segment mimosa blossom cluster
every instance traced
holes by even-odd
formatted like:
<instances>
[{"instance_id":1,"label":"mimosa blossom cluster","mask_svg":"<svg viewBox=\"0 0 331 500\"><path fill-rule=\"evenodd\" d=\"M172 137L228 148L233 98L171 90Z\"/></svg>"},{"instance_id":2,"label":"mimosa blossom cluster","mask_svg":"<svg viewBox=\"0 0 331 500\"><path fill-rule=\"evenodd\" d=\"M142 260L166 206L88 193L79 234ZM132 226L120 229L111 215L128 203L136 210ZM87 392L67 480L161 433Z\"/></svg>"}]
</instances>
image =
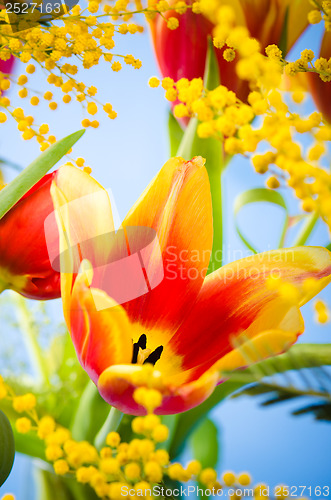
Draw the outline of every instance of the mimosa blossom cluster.
<instances>
[{"instance_id":1,"label":"mimosa blossom cluster","mask_svg":"<svg viewBox=\"0 0 331 500\"><path fill-rule=\"evenodd\" d=\"M161 393L154 389L143 387L136 389L134 396L137 402L146 408L146 416L133 418L132 429L135 437L129 443L121 442L120 433L112 431L107 434L105 444L100 450L87 441L77 441L73 439L69 430L57 424L53 418L47 415L40 418L36 408L38 399L31 393L16 395L12 388L0 377L0 399L10 400L13 408L18 415L16 422L16 431L23 434L36 433L45 445L45 460L52 464L55 474L62 476L74 476L79 483L89 485L102 500L121 500L129 490L131 499L142 498L152 499L153 486L162 485L165 490L167 479L186 483L197 480L205 490L214 491L216 496L221 490L227 490L229 498L234 500L240 498L240 491L248 486L252 489L255 499L267 498L264 493L266 485L262 484L251 485L251 476L246 471L236 475L231 471L223 472L221 479L213 468L203 468L198 460L192 460L185 467L180 464L171 462L167 451L159 445L168 439L169 430L152 411L160 404L162 397ZM278 498L284 492L283 498L286 498L286 486L277 485ZM7 494L0 500L13 500L14 496ZM305 496L300 499L307 500ZM131 494L135 490L137 494Z\"/></svg>"},{"instance_id":2,"label":"mimosa blossom cluster","mask_svg":"<svg viewBox=\"0 0 331 500\"><path fill-rule=\"evenodd\" d=\"M287 185L293 189L304 211L318 213L331 229L331 203L330 199L331 177L329 170L324 165L328 152L328 144L331 139L331 127L323 118L321 113L315 112L306 117L292 112L286 94L280 90L284 85L284 76L291 81L292 76L299 72L317 72L322 80L326 82L331 79L331 62L319 57L313 64L314 52L308 49L302 51L300 59L292 63L288 63L283 59L281 50L275 45L267 45L264 56L260 51L259 41L250 37L246 27L233 27L234 20L232 8L222 6L217 17L222 21L215 29L214 45L218 48L227 47L222 56L231 63L238 52L239 59L236 63L236 72L239 79L247 81L251 90L246 102L241 101L234 92L222 85L214 89L206 89L201 78L190 80L183 78L176 82L166 76L162 81L166 99L174 103L174 115L178 118L197 117L199 121L197 132L199 137L204 138L214 137L224 143L224 150L227 155L240 154L250 159L257 173L262 174L271 173L266 182L268 188L276 189ZM304 94L295 83L295 88L290 92L293 102L300 103L304 98ZM149 82L151 87L157 87L160 82L154 76ZM302 137L309 137L309 146L302 146ZM263 145L265 152L261 153L259 147Z\"/></svg>"},{"instance_id":3,"label":"mimosa blossom cluster","mask_svg":"<svg viewBox=\"0 0 331 500\"><path fill-rule=\"evenodd\" d=\"M134 21L134 16L141 15L148 19L174 8L178 14L183 14L189 8L199 13L198 3L188 4L184 1L177 2L172 7L164 0L144 7L140 1L120 0L104 3L99 0L90 0L85 7L77 5L68 12L63 12L47 23L37 23L40 16L38 9L31 8L19 16L13 13L8 15L5 10L0 11L1 29L0 61L6 61L12 56L26 65L24 72L17 77L0 71L0 123L5 123L9 116L15 120L24 140L37 139L42 152L57 139L49 133L49 124L36 124L33 116L27 114L22 107L14 107L9 97L2 95L12 86L18 87L18 96L24 100L29 99L31 106L38 106L42 101L48 103L49 110L54 111L61 105L76 101L80 102L87 116L82 120L82 127L99 128L99 121L94 117L102 109L110 119L116 119L117 113L110 103L101 103L97 98L98 89L93 85L89 86L77 79L79 68L91 69L102 60L106 61L113 72L119 72L125 64L135 69L139 69L143 63L131 54L120 54L115 48L117 41L115 42L116 35L134 35L144 32L144 27ZM29 84L30 75L34 73L37 67L42 68L50 89L43 93L32 88ZM167 22L168 29L177 29L179 20L171 16ZM62 102L57 102L53 88L63 91ZM18 29L13 31L13 24Z\"/></svg>"},{"instance_id":4,"label":"mimosa blossom cluster","mask_svg":"<svg viewBox=\"0 0 331 500\"><path fill-rule=\"evenodd\" d=\"M88 116L82 120L82 127L98 128L100 122L94 117L101 108L112 120L118 115L110 103L102 104L96 97L98 89L94 86L88 86L76 78L80 65L88 69L97 65L103 58L114 72L121 70L123 63L137 69L143 64L131 54L123 55L115 53L115 34L137 34L144 30L143 26L132 21L134 16L141 15L150 20L159 14L163 16L168 10L182 16L190 8L194 14L217 18L219 22L214 31L214 43L217 48L228 47L224 51L224 58L228 61L233 61L237 50L242 58L237 65L239 78L257 81L263 84L275 70L270 73L271 66L259 52L259 44L256 39L250 38L247 29L242 26L234 26L236 22L234 10L210 0L168 2L164 0L158 2L150 1L146 7L138 0L133 3L127 0L120 0L105 4L95 0L91 0L83 10L79 5L46 24L38 24L39 13L36 9L23 15L7 14L5 10L0 11L0 18L3 23L0 30L1 38L0 59L5 61L13 56L26 64L26 71L16 78L9 74L0 73L0 87L3 92L15 84L19 87L18 96L23 99L29 99L31 106L37 106L42 101L47 101L50 110L55 111L60 105L54 96L52 89L43 93L29 87L29 75L35 72L37 66L42 67L49 86L63 90L62 104L68 104L74 100L80 102ZM40 149L44 150L54 142L54 136L49 135L49 126L45 124L36 124L34 118L19 107L15 108L8 97L2 96L0 100L0 123L4 123L10 115L17 123L17 127L25 140L36 139L40 144ZM300 62L290 63L287 71L292 74L303 71L311 71L319 73L324 82L331 78L331 68L327 60L319 58L314 65ZM321 2L313 1L314 8L308 17L311 23L316 11L324 19L326 27L329 27L330 6L328 1ZM169 29L173 30L179 27L178 17L167 17L165 20ZM279 55L279 49L275 49L270 53L271 59ZM19 31L13 32L12 25L16 18Z\"/></svg>"},{"instance_id":5,"label":"mimosa blossom cluster","mask_svg":"<svg viewBox=\"0 0 331 500\"><path fill-rule=\"evenodd\" d=\"M117 116L110 103L102 104L96 99L97 89L94 85L88 87L76 77L80 65L87 69L96 65L103 59L110 64L110 68L117 73L122 67L122 62L135 68L141 67L141 62L132 55L116 55L111 51L115 48L114 34L133 34L143 32L143 27L129 21L133 15L127 12L128 2L118 1L112 6L108 5L102 6L96 1L91 1L83 11L78 4L69 12L45 25L36 23L35 15L40 13L36 10L25 15L20 15L18 27L19 31L12 32L13 14L8 15L5 10L0 12L1 21L6 23L1 26L1 41L0 58L5 61L13 56L26 64L25 72L15 78L11 75L2 73L0 77L0 86L2 91L8 90L13 83L21 89L17 93L21 99L29 99L32 106L36 106L43 100L48 102L50 111L56 110L58 105L51 90L42 93L29 87L29 75L35 72L37 65L43 68L49 86L62 89L63 95L62 100L64 104L70 103L73 99L81 103L88 116L94 117L101 108L112 120ZM22 108L14 108L8 96L1 96L0 105L3 109L0 115L0 122L4 123L9 115L16 120L18 129L26 141L35 137L41 145L40 149L44 150L56 139L48 134L50 127L46 124L36 125L32 116L27 116ZM83 127L99 127L99 121L85 117L82 122ZM33 22L33 28L29 27L29 22ZM119 22L113 21L120 18Z\"/></svg>"},{"instance_id":6,"label":"mimosa blossom cluster","mask_svg":"<svg viewBox=\"0 0 331 500\"><path fill-rule=\"evenodd\" d=\"M310 0L313 8L308 15L308 21L312 24L317 24L324 20L325 27L326 31L331 31L331 4L330 0Z\"/></svg>"}]
</instances>

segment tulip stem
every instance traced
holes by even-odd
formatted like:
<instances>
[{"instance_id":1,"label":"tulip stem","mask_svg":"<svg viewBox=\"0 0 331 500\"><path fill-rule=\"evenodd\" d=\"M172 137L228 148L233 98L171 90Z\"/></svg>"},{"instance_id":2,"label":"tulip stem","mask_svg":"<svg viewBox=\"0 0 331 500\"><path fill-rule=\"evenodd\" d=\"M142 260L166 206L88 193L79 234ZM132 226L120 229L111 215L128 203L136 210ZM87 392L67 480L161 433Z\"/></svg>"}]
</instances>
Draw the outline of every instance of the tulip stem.
<instances>
[{"instance_id":1,"label":"tulip stem","mask_svg":"<svg viewBox=\"0 0 331 500\"><path fill-rule=\"evenodd\" d=\"M315 212L308 217L302 229L296 239L294 243L294 246L300 246L305 245L315 226L319 218L319 213Z\"/></svg>"},{"instance_id":2,"label":"tulip stem","mask_svg":"<svg viewBox=\"0 0 331 500\"><path fill-rule=\"evenodd\" d=\"M209 264L208 273L210 273L216 270L222 266L223 258L223 225L222 202L222 185L221 181L222 173L222 165L216 166L207 162L206 166L209 178L212 202L213 226L213 242L211 255Z\"/></svg>"},{"instance_id":3,"label":"tulip stem","mask_svg":"<svg viewBox=\"0 0 331 500\"><path fill-rule=\"evenodd\" d=\"M112 432L117 430L120 423L123 417L123 413L119 410L114 407L111 407L110 411L107 418L104 423L97 435L96 435L94 443L97 449L100 449L105 443L108 433Z\"/></svg>"},{"instance_id":4,"label":"tulip stem","mask_svg":"<svg viewBox=\"0 0 331 500\"><path fill-rule=\"evenodd\" d=\"M37 340L38 336L38 332L33 319L32 313L28 310L26 299L14 292L13 299L17 306L16 313L21 333L22 332L25 343L33 366L37 372L41 383L49 387L51 386L48 374L48 371L46 363Z\"/></svg>"}]
</instances>

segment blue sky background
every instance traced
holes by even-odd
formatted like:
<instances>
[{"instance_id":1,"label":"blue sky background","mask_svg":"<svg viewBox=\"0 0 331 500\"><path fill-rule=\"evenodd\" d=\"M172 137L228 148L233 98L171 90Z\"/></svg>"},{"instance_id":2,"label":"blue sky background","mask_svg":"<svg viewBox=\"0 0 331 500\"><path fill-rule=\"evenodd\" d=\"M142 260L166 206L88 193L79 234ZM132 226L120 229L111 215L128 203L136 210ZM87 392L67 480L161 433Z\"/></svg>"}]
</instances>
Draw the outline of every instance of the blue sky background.
<instances>
[{"instance_id":1,"label":"blue sky background","mask_svg":"<svg viewBox=\"0 0 331 500\"><path fill-rule=\"evenodd\" d=\"M83 156L93 170L93 176L107 188L111 187L121 218L125 214L169 156L166 125L167 121L168 104L164 99L162 89L150 89L147 84L149 77L158 74L147 33L143 35L127 35L118 37L117 52L132 54L142 60L144 66L139 71L126 66L120 73L112 73L109 64L103 63L88 71L80 71L79 77L86 83L96 85L99 90L99 99L103 102L111 102L119 117L112 122L100 113L100 129L89 129L74 149L73 157ZM231 469L236 471L247 470L251 472L255 481L262 481L272 485L280 482L292 485L324 485L330 483L331 436L329 424L314 422L310 416L293 418L289 413L294 404L283 404L272 409L261 409L257 399L240 398L236 400L228 400L213 411L212 416L219 426L221 434L221 457L219 465L220 471ZM232 207L235 197L244 190L264 186L264 178L255 174L248 161L239 157L233 160L225 173L223 181L223 201L226 214L225 225L225 246L230 253L244 248L235 232ZM260 205L246 208L240 216L240 222L260 250L272 248L278 244L274 231L283 215L281 209ZM82 127L80 123L84 116L79 103L61 104L56 111L48 112L47 102L36 108L31 106L31 111L38 124L49 122L52 133L60 138ZM24 166L28 165L39 153L39 146L33 141L26 142L21 139L14 123L8 121L0 130L0 156ZM18 455L11 475L0 491L1 495L8 492L16 493L18 500L35 500L30 460ZM331 342L331 325L319 326L312 321L312 303L304 307L306 330L299 342ZM324 245L331 241L324 226L320 223L315 230L310 242L317 245ZM40 69L29 80L29 85L42 91L50 90ZM319 27L305 35L310 48L317 48L322 34ZM298 214L298 203L287 190L282 192L290 207L292 215ZM8 95L17 106L22 105L29 109L28 99L24 103L15 95L17 90L13 87ZM62 317L61 304L57 300L52 308L57 320ZM329 287L321 295L331 304ZM305 105L305 113L313 109L312 102ZM17 75L24 70L24 65L17 65L16 70ZM6 333L2 332L2 342L7 342ZM63 94L59 91L56 101L60 102ZM6 170L8 180L13 173ZM303 49L308 44L303 42Z\"/></svg>"}]
</instances>

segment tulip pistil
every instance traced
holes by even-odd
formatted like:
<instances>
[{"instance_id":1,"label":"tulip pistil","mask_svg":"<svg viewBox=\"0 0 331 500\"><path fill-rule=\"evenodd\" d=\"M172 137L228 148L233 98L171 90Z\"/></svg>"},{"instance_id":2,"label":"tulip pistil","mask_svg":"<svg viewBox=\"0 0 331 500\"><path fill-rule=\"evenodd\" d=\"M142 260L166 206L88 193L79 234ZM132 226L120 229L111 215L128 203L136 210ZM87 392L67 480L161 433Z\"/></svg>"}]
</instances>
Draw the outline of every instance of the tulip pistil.
<instances>
[{"instance_id":1,"label":"tulip pistil","mask_svg":"<svg viewBox=\"0 0 331 500\"><path fill-rule=\"evenodd\" d=\"M152 352L147 347L147 338L145 334L142 334L139 338L139 340L133 344L133 352L131 364L137 364L135 363L142 364L149 363L154 365L160 358L163 351L163 346L161 345Z\"/></svg>"}]
</instances>

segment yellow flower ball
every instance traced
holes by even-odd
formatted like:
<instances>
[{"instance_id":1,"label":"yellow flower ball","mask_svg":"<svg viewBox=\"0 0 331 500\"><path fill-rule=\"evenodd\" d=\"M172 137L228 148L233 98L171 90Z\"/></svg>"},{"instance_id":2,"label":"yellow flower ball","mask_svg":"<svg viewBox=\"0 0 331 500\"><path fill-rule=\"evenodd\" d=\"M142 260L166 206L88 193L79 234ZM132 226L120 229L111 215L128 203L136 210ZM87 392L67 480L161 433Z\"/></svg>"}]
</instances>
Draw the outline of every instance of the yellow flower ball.
<instances>
[{"instance_id":1,"label":"yellow flower ball","mask_svg":"<svg viewBox=\"0 0 331 500\"><path fill-rule=\"evenodd\" d=\"M38 435L40 439L44 439L55 431L56 424L53 418L49 416L45 416L40 419L40 420L38 424Z\"/></svg>"},{"instance_id":2,"label":"yellow flower ball","mask_svg":"<svg viewBox=\"0 0 331 500\"><path fill-rule=\"evenodd\" d=\"M179 21L178 19L174 17L170 17L167 21L167 25L168 29L173 30L177 29L179 25Z\"/></svg>"},{"instance_id":3,"label":"yellow flower ball","mask_svg":"<svg viewBox=\"0 0 331 500\"><path fill-rule=\"evenodd\" d=\"M161 466L155 461L154 460L150 460L145 464L144 469L146 476L148 480L154 483L158 483L162 480L163 474Z\"/></svg>"},{"instance_id":4,"label":"yellow flower ball","mask_svg":"<svg viewBox=\"0 0 331 500\"><path fill-rule=\"evenodd\" d=\"M92 115L94 115L98 112L98 108L96 104L93 102L89 102L87 106L87 112Z\"/></svg>"},{"instance_id":5,"label":"yellow flower ball","mask_svg":"<svg viewBox=\"0 0 331 500\"><path fill-rule=\"evenodd\" d=\"M69 466L66 460L60 459L62 460L57 460L53 465L55 473L58 475L65 475L68 471L69 473Z\"/></svg>"},{"instance_id":6,"label":"yellow flower ball","mask_svg":"<svg viewBox=\"0 0 331 500\"><path fill-rule=\"evenodd\" d=\"M322 20L322 16L320 11L316 9L312 10L308 13L308 22L311 24L317 24Z\"/></svg>"},{"instance_id":7,"label":"yellow flower ball","mask_svg":"<svg viewBox=\"0 0 331 500\"><path fill-rule=\"evenodd\" d=\"M36 405L36 397L31 393L27 393L27 394L20 396L15 396L13 399L13 409L19 413L26 412L32 410Z\"/></svg>"},{"instance_id":8,"label":"yellow flower ball","mask_svg":"<svg viewBox=\"0 0 331 500\"><path fill-rule=\"evenodd\" d=\"M169 431L168 427L162 424L158 425L153 429L152 434L153 439L157 442L163 442L167 440L169 435Z\"/></svg>"},{"instance_id":9,"label":"yellow flower ball","mask_svg":"<svg viewBox=\"0 0 331 500\"><path fill-rule=\"evenodd\" d=\"M35 66L33 64L29 64L26 68L26 72L29 74L33 74L35 71Z\"/></svg>"},{"instance_id":10,"label":"yellow flower ball","mask_svg":"<svg viewBox=\"0 0 331 500\"><path fill-rule=\"evenodd\" d=\"M280 183L277 177L273 176L272 176L268 178L266 182L266 186L270 189L276 189L280 187Z\"/></svg>"},{"instance_id":11,"label":"yellow flower ball","mask_svg":"<svg viewBox=\"0 0 331 500\"><path fill-rule=\"evenodd\" d=\"M199 478L202 484L207 485L212 484L216 481L217 477L217 474L215 470L211 468L207 468L203 470L202 470L200 474Z\"/></svg>"},{"instance_id":12,"label":"yellow flower ball","mask_svg":"<svg viewBox=\"0 0 331 500\"><path fill-rule=\"evenodd\" d=\"M111 447L114 448L118 447L120 443L120 435L116 432L111 432L107 435L106 440L106 444Z\"/></svg>"},{"instance_id":13,"label":"yellow flower ball","mask_svg":"<svg viewBox=\"0 0 331 500\"><path fill-rule=\"evenodd\" d=\"M140 478L141 470L140 466L137 463L133 462L128 464L127 464L124 469L124 473L127 479L131 481L134 481Z\"/></svg>"},{"instance_id":14,"label":"yellow flower ball","mask_svg":"<svg viewBox=\"0 0 331 500\"><path fill-rule=\"evenodd\" d=\"M160 85L160 81L159 79L155 77L152 77L150 78L148 83L151 88L156 88Z\"/></svg>"},{"instance_id":15,"label":"yellow flower ball","mask_svg":"<svg viewBox=\"0 0 331 500\"><path fill-rule=\"evenodd\" d=\"M229 487L233 485L236 482L236 478L233 472L231 471L227 471L223 473L222 479L225 485Z\"/></svg>"},{"instance_id":16,"label":"yellow flower ball","mask_svg":"<svg viewBox=\"0 0 331 500\"><path fill-rule=\"evenodd\" d=\"M238 483L243 486L246 486L250 484L251 482L251 475L246 472L242 472L244 473L239 474L238 479Z\"/></svg>"},{"instance_id":17,"label":"yellow flower ball","mask_svg":"<svg viewBox=\"0 0 331 500\"><path fill-rule=\"evenodd\" d=\"M25 417L24 417L17 419L17 420L15 425L18 432L24 434L30 431L31 429L31 420Z\"/></svg>"},{"instance_id":18,"label":"yellow flower ball","mask_svg":"<svg viewBox=\"0 0 331 500\"><path fill-rule=\"evenodd\" d=\"M36 106L39 104L39 98L37 96L33 96L30 100L31 105Z\"/></svg>"}]
</instances>

